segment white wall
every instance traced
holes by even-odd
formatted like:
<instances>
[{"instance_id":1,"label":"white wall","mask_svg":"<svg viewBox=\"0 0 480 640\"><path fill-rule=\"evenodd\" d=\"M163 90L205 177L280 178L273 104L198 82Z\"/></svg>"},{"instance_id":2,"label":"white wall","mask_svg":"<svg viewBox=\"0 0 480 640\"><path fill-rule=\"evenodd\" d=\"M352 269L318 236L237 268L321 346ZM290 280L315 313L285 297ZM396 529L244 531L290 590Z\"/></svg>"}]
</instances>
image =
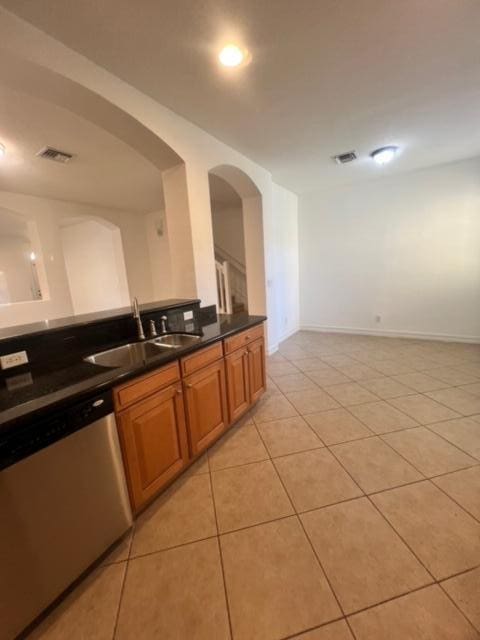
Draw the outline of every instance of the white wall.
<instances>
[{"instance_id":1,"label":"white wall","mask_svg":"<svg viewBox=\"0 0 480 640\"><path fill-rule=\"evenodd\" d=\"M33 298L32 286L33 282L32 273L32 266L29 258L32 248L28 239L18 236L12 236L2 235L0 238L0 304L32 300Z\"/></svg>"},{"instance_id":2,"label":"white wall","mask_svg":"<svg viewBox=\"0 0 480 640\"><path fill-rule=\"evenodd\" d=\"M0 206L22 215L34 226L36 232L31 234L32 248L37 256L37 268L41 277L43 300L24 302L0 307L0 327L5 327L30 323L47 319L71 316L74 312L69 286L62 244L61 231L62 221L84 219L89 217L108 221L120 229L130 297L137 296L141 303L155 300L144 215L135 213L31 196L15 193L0 191ZM44 286L45 279L48 286Z\"/></svg>"},{"instance_id":3,"label":"white wall","mask_svg":"<svg viewBox=\"0 0 480 640\"><path fill-rule=\"evenodd\" d=\"M152 276L153 292L153 300L159 300L167 299L176 296L172 289L171 262L167 220L164 210L149 213L144 216ZM159 236L159 228L164 234Z\"/></svg>"},{"instance_id":4,"label":"white wall","mask_svg":"<svg viewBox=\"0 0 480 640\"><path fill-rule=\"evenodd\" d=\"M9 53L54 72L59 76L75 82L122 109L166 142L185 162L189 212L194 259L194 273L196 294L206 304L216 303L216 291L208 172L217 166L230 165L241 170L253 181L261 195L261 215L258 202L244 200L244 215L248 220L260 215L264 246L262 252L254 251L265 264L258 272L264 272L269 285L266 289L261 282L262 291L248 289L249 309L254 313L265 313L269 315L268 330L270 345L278 343L276 316L277 310L275 300L282 298L282 284L275 276L277 262L282 258L276 254L279 247L276 238L276 224L273 197L274 186L269 172L243 155L186 120L48 35L0 8L0 47Z\"/></svg>"},{"instance_id":5,"label":"white wall","mask_svg":"<svg viewBox=\"0 0 480 640\"><path fill-rule=\"evenodd\" d=\"M299 208L301 326L311 327L432 336L480 340L480 159L473 159L327 191L301 196ZM376 322L375 316L381 316L381 322Z\"/></svg>"},{"instance_id":6,"label":"white wall","mask_svg":"<svg viewBox=\"0 0 480 640\"><path fill-rule=\"evenodd\" d=\"M298 197L274 182L273 187L273 204L275 263L274 281L275 297L276 338L278 342L299 330L299 254L298 231Z\"/></svg>"},{"instance_id":7,"label":"white wall","mask_svg":"<svg viewBox=\"0 0 480 640\"><path fill-rule=\"evenodd\" d=\"M68 281L75 315L85 314L97 311L119 308L129 305L130 300L120 232L118 228L112 228L94 220L86 220L62 227L61 234Z\"/></svg>"},{"instance_id":8,"label":"white wall","mask_svg":"<svg viewBox=\"0 0 480 640\"><path fill-rule=\"evenodd\" d=\"M240 264L245 265L245 245L243 223L243 214L241 206L236 207L219 208L212 204L212 213L213 235L215 245L222 249L232 256Z\"/></svg>"}]
</instances>

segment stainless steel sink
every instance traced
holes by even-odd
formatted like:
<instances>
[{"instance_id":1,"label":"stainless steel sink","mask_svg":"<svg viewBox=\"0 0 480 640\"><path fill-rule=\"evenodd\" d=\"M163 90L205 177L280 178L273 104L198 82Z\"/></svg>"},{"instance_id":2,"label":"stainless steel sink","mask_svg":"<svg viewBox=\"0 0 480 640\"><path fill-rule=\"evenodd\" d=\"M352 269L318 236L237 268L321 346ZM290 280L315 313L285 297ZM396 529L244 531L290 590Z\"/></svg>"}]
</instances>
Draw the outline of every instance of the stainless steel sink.
<instances>
[{"instance_id":1,"label":"stainless steel sink","mask_svg":"<svg viewBox=\"0 0 480 640\"><path fill-rule=\"evenodd\" d=\"M183 333L178 333L174 334L168 334L160 336L150 341L151 342L156 345L168 346L172 348L178 348L190 346L194 344L200 340L201 336Z\"/></svg>"},{"instance_id":2,"label":"stainless steel sink","mask_svg":"<svg viewBox=\"0 0 480 640\"><path fill-rule=\"evenodd\" d=\"M177 334L166 334L147 341L141 342L131 343L87 356L84 360L93 364L109 368L117 368L131 365L135 365L146 361L170 350L190 346L198 341L201 337L196 335L179 333Z\"/></svg>"},{"instance_id":3,"label":"stainless steel sink","mask_svg":"<svg viewBox=\"0 0 480 640\"><path fill-rule=\"evenodd\" d=\"M115 368L138 364L148 360L172 349L168 345L155 344L150 341L144 342L131 343L101 352L93 354L83 359L90 363L110 368Z\"/></svg>"}]
</instances>

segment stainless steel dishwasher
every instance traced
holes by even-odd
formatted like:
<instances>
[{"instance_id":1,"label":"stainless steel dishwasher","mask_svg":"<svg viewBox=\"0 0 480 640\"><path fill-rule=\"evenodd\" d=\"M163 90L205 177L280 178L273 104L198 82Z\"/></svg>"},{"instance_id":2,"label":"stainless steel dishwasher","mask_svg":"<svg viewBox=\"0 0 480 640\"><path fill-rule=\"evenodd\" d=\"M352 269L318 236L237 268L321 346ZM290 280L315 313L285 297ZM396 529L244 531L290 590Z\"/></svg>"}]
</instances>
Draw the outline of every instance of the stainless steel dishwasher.
<instances>
[{"instance_id":1,"label":"stainless steel dishwasher","mask_svg":"<svg viewBox=\"0 0 480 640\"><path fill-rule=\"evenodd\" d=\"M131 526L132 520L113 410L111 391L88 399L38 420L0 435L0 567L0 640L11 640L29 624Z\"/></svg>"}]
</instances>

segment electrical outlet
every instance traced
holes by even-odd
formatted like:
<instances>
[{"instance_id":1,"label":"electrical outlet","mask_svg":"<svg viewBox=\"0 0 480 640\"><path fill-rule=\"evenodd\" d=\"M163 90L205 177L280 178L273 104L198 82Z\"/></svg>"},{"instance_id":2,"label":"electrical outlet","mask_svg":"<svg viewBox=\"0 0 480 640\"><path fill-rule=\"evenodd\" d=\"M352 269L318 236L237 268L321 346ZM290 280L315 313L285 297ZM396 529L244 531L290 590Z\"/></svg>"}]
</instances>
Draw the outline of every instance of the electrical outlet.
<instances>
[{"instance_id":1,"label":"electrical outlet","mask_svg":"<svg viewBox=\"0 0 480 640\"><path fill-rule=\"evenodd\" d=\"M193 318L193 312L193 311L191 310L183 312L184 319L185 321L194 319Z\"/></svg>"},{"instance_id":2,"label":"electrical outlet","mask_svg":"<svg viewBox=\"0 0 480 640\"><path fill-rule=\"evenodd\" d=\"M26 351L17 352L1 356L0 357L0 365L3 370L19 366L28 363L28 356Z\"/></svg>"},{"instance_id":3,"label":"electrical outlet","mask_svg":"<svg viewBox=\"0 0 480 640\"><path fill-rule=\"evenodd\" d=\"M377 323L381 323L382 318L381 315L376 315L375 318L375 322Z\"/></svg>"}]
</instances>

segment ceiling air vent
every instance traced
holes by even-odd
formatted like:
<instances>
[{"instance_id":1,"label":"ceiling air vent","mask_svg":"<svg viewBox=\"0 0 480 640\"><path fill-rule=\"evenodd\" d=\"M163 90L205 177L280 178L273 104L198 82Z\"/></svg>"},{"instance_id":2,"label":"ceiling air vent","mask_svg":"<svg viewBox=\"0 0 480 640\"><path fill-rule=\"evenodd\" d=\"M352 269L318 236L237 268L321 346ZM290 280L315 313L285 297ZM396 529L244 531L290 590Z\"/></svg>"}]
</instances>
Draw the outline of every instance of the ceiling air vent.
<instances>
[{"instance_id":1,"label":"ceiling air vent","mask_svg":"<svg viewBox=\"0 0 480 640\"><path fill-rule=\"evenodd\" d=\"M67 163L72 159L73 155L67 152L63 151L50 147L43 147L36 155L42 158L63 164Z\"/></svg>"},{"instance_id":2,"label":"ceiling air vent","mask_svg":"<svg viewBox=\"0 0 480 640\"><path fill-rule=\"evenodd\" d=\"M350 151L344 153L333 156L334 161L338 164L345 164L353 161L358 158L355 151Z\"/></svg>"}]
</instances>

